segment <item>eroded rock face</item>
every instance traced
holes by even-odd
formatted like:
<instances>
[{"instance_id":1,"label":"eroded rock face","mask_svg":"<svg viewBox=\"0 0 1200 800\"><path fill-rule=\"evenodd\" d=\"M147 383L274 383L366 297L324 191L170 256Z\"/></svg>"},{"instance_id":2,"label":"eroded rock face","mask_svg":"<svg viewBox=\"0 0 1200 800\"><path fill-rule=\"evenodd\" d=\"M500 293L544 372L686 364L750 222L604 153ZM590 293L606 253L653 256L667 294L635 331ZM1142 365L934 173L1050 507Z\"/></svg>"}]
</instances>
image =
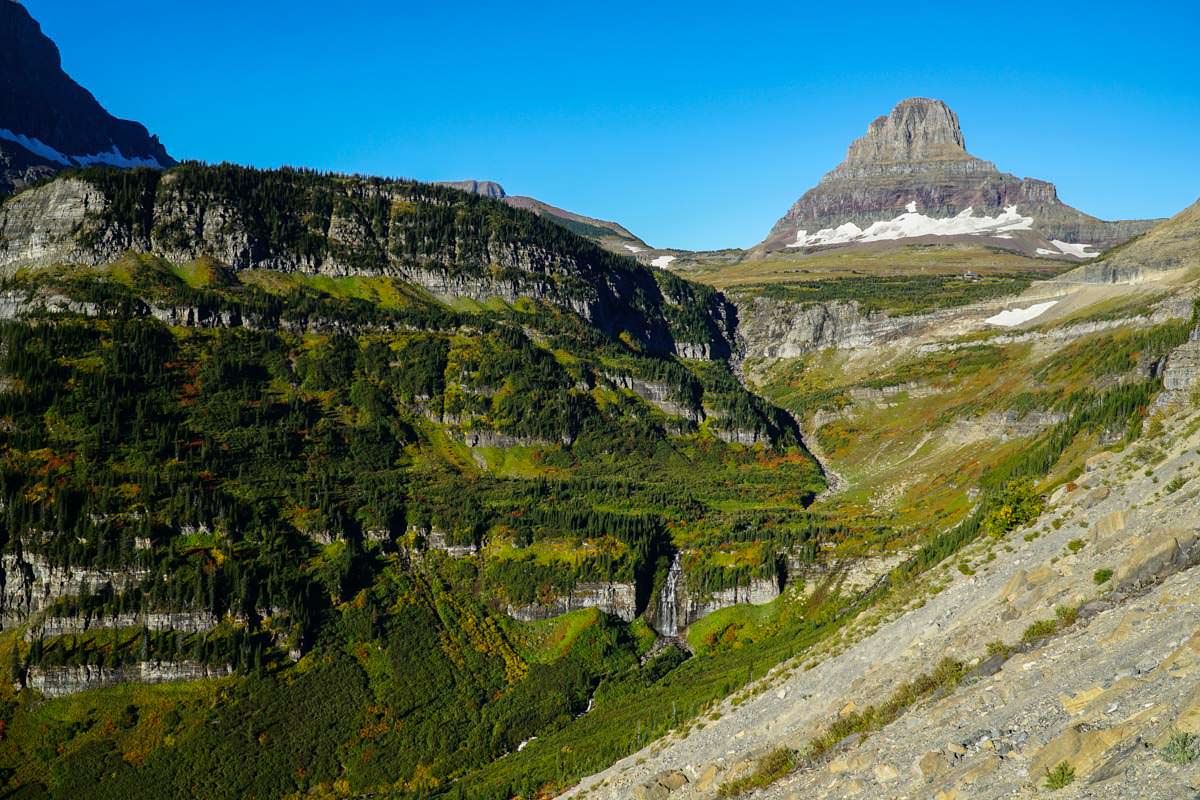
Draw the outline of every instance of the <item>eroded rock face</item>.
<instances>
[{"instance_id":1,"label":"eroded rock face","mask_svg":"<svg viewBox=\"0 0 1200 800\"><path fill-rule=\"evenodd\" d=\"M187 165L161 174L144 170L118 182L112 173L60 179L18 194L0 206L0 275L63 264L98 266L114 262L128 251L151 254L179 264L207 258L235 270L254 268L335 276L384 275L401 278L444 300L537 300L573 312L611 336L631 336L649 351L702 359L721 359L733 354L736 312L724 297L605 251L523 211L438 186L362 178L316 177L287 169L271 173L237 168Z\"/></svg>"},{"instance_id":2,"label":"eroded rock face","mask_svg":"<svg viewBox=\"0 0 1200 800\"><path fill-rule=\"evenodd\" d=\"M1053 183L999 172L994 164L968 154L957 116L942 100L913 97L898 104L889 114L872 121L865 135L850 145L845 161L800 198L772 230L762 245L769 250L784 248L797 241L797 233L802 230L811 234L851 223L864 229L876 222L894 219L909 210L938 219L948 219L972 208L974 216L995 216L1013 205L1019 214L1033 217L1033 227L1046 239L1089 244L1102 249L1126 240L1151 228L1153 221L1102 222L1060 202Z\"/></svg>"},{"instance_id":3,"label":"eroded rock face","mask_svg":"<svg viewBox=\"0 0 1200 800\"><path fill-rule=\"evenodd\" d=\"M142 578L146 574L144 570L97 570L74 567L59 567L49 564L40 558L6 554L0 558L0 627L6 628L23 623L32 615L43 611L59 598L99 591L107 586L117 590Z\"/></svg>"},{"instance_id":4,"label":"eroded rock face","mask_svg":"<svg viewBox=\"0 0 1200 800\"><path fill-rule=\"evenodd\" d=\"M1168 357L1162 373L1163 391L1155 401L1155 409L1165 409L1175 405L1184 405L1192 403L1192 394L1200 384L1200 326L1191 333L1188 342L1173 350Z\"/></svg>"},{"instance_id":5,"label":"eroded rock face","mask_svg":"<svg viewBox=\"0 0 1200 800\"><path fill-rule=\"evenodd\" d=\"M152 684L176 681L190 681L208 678L222 677L232 674L233 670L230 665L211 665L188 661L180 662L140 662L134 665L118 667L105 667L94 665L71 667L34 667L30 669L26 681L29 687L48 697L60 697L87 690L124 683Z\"/></svg>"},{"instance_id":6,"label":"eroded rock face","mask_svg":"<svg viewBox=\"0 0 1200 800\"><path fill-rule=\"evenodd\" d=\"M526 622L545 619L579 609L596 608L606 613L614 615L628 622L633 620L636 615L636 591L632 583L585 582L578 584L571 592L546 602L519 606L509 605L505 610L510 617Z\"/></svg>"}]
</instances>

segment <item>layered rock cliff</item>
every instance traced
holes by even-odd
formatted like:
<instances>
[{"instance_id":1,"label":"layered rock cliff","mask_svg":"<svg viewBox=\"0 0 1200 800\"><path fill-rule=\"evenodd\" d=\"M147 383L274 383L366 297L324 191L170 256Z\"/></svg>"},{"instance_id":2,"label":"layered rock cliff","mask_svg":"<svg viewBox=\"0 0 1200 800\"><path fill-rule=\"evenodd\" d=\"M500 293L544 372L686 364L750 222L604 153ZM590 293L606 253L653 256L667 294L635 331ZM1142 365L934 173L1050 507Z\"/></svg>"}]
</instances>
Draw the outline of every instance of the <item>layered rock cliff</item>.
<instances>
[{"instance_id":1,"label":"layered rock cliff","mask_svg":"<svg viewBox=\"0 0 1200 800\"><path fill-rule=\"evenodd\" d=\"M871 123L866 134L851 144L845 161L800 198L776 224L760 247L771 250L789 247L938 235L986 236L1002 241L1014 238L1013 231L1034 231L1046 242L1085 243L1096 249L1087 251L1090 256L1147 230L1155 221L1102 221L1061 203L1051 182L1001 173L994 164L968 153L957 115L941 100L911 97ZM1072 249L1055 246L1053 254L1068 255Z\"/></svg>"},{"instance_id":2,"label":"layered rock cliff","mask_svg":"<svg viewBox=\"0 0 1200 800\"><path fill-rule=\"evenodd\" d=\"M113 262L129 250L153 254L179 264L206 257L235 270L257 268L330 275L396 275L440 298L472 300L534 298L576 313L609 335L627 334L654 352L672 352L695 358L722 358L732 353L735 312L720 294L608 252L538 216L478 195L415 182L328 176L293 170L265 172L229 166L184 165L167 171L94 169L75 172L15 196L0 206L0 276L22 267L43 267L64 263L95 266Z\"/></svg>"}]
</instances>

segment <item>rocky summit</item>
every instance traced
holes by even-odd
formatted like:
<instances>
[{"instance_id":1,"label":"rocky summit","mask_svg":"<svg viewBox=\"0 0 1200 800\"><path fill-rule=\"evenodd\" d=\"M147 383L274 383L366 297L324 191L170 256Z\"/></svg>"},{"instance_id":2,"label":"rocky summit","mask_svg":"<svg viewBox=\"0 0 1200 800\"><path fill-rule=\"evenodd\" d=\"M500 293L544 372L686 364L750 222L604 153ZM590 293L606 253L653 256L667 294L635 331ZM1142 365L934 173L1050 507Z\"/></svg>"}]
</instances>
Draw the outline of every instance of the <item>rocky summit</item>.
<instances>
[{"instance_id":1,"label":"rocky summit","mask_svg":"<svg viewBox=\"0 0 1200 800\"><path fill-rule=\"evenodd\" d=\"M865 135L851 143L845 160L798 200L775 225L759 249L780 250L931 237L982 238L994 245L1038 255L1086 259L1151 228L1153 220L1101 221L1062 203L1052 182L1000 172L993 163L969 154L957 115L942 100L915 97L901 102L889 114L872 121Z\"/></svg>"},{"instance_id":2,"label":"rocky summit","mask_svg":"<svg viewBox=\"0 0 1200 800\"><path fill-rule=\"evenodd\" d=\"M160 142L139 123L118 119L107 112L91 94L62 71L60 52L22 5L12 0L1 0L0 5L0 193L10 192L69 167L100 164L122 167L142 166L161 168L175 164Z\"/></svg>"}]
</instances>

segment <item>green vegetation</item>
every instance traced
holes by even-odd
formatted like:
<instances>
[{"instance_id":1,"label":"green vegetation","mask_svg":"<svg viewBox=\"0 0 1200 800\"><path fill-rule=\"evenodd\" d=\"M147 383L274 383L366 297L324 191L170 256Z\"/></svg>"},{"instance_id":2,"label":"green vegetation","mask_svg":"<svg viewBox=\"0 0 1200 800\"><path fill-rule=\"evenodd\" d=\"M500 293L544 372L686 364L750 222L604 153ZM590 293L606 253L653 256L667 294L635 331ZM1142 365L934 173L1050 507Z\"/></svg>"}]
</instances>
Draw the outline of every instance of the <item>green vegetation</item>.
<instances>
[{"instance_id":1,"label":"green vegetation","mask_svg":"<svg viewBox=\"0 0 1200 800\"><path fill-rule=\"evenodd\" d=\"M767 787L788 774L796 766L796 753L790 749L785 747L775 749L759 760L753 772L735 780L722 783L719 789L719 796L723 798L733 798L757 789Z\"/></svg>"},{"instance_id":2,"label":"green vegetation","mask_svg":"<svg viewBox=\"0 0 1200 800\"><path fill-rule=\"evenodd\" d=\"M1189 764L1200 758L1200 738L1189 732L1174 732L1158 751L1161 758L1171 764Z\"/></svg>"},{"instance_id":3,"label":"green vegetation","mask_svg":"<svg viewBox=\"0 0 1200 800\"><path fill-rule=\"evenodd\" d=\"M1045 788L1052 791L1064 788L1074 782L1076 776L1074 768L1066 761L1062 761L1052 769L1047 771L1045 782Z\"/></svg>"},{"instance_id":4,"label":"green vegetation","mask_svg":"<svg viewBox=\"0 0 1200 800\"><path fill-rule=\"evenodd\" d=\"M835 280L790 281L786 283L741 284L736 287L735 295L745 294L807 304L835 301L857 302L863 311L883 311L896 316L924 313L939 308L955 307L1016 294L1024 290L1037 275L1036 274L992 275L968 279L954 275L911 275L868 277L845 277Z\"/></svg>"},{"instance_id":5,"label":"green vegetation","mask_svg":"<svg viewBox=\"0 0 1200 800\"><path fill-rule=\"evenodd\" d=\"M921 675L900 687L882 705L873 705L841 717L824 732L810 742L807 755L814 760L827 752L846 737L856 733L865 733L879 730L899 718L902 713L917 702L937 692L949 692L957 686L966 674L966 667L960 662L947 658L941 661L932 672Z\"/></svg>"},{"instance_id":6,"label":"green vegetation","mask_svg":"<svg viewBox=\"0 0 1200 800\"><path fill-rule=\"evenodd\" d=\"M114 576L56 600L44 615L122 623L51 636L6 629L0 642L13 682L0 684L0 779L6 796L170 797L387 796L400 800L545 798L666 734L702 725L720 702L787 659L806 652L981 533L1001 537L1040 514L1043 494L1102 436L1136 437L1158 382L1132 378L1134 367L1175 340L1165 328L1078 353L1078 363L1046 363L1039 382L1004 377L1032 357L1030 346L979 344L896 357L883 371L841 379L837 354L809 359L761 397L746 391L729 361L731 309L717 292L605 252L549 221L449 189L373 179L189 165L167 172L82 170L110 202L81 226L82 239L143 249L150 238L191 259L181 264L133 253L106 267L17 273L0 290L29 298L66 297L73 307L0 324L0 555ZM920 277L860 277L770 290L907 311L986 297L1029 279L1005 255L977 282L940 269ZM908 454L817 511L808 507L826 484L789 413L849 406L853 395L886 389L899 400L870 420L839 419L821 428L819 442L839 459L896 448ZM650 657L658 592L677 555L693 600L759 581L786 587L774 602L721 609L689 628L687 649L669 645ZM926 445L913 434L1008 409L1061 414L1042 432L994 446L967 446L938 473L903 466ZM125 668L151 660L230 667L229 677L178 684L109 687L55 699L39 698L34 679L77 667ZM818 755L851 733L878 730L921 699L955 687L966 669L948 660L881 703L839 720L813 744ZM796 566L866 553L888 555L903 545L915 554L863 594L843 594L837 573L796 591ZM161 210L193 202L236 218L252 250L227 267L208 260L185 223ZM591 608L525 624L507 615L513 605L532 618L587 583L631 591L633 622ZM794 768L799 754L779 750L730 793L766 785ZM215 623L195 633L138 622L158 613L190 613ZM898 497L876 490L899 469L914 480ZM940 390L923 399L905 392L928 383ZM442 300L421 286L459 286ZM1064 609L1043 634L1071 623Z\"/></svg>"},{"instance_id":7,"label":"green vegetation","mask_svg":"<svg viewBox=\"0 0 1200 800\"><path fill-rule=\"evenodd\" d=\"M1036 621L1027 627L1022 636L1021 642L1026 644L1040 641L1054 635L1075 622L1078 616L1078 609L1074 607L1058 606L1055 610L1055 618Z\"/></svg>"},{"instance_id":8,"label":"green vegetation","mask_svg":"<svg viewBox=\"0 0 1200 800\"><path fill-rule=\"evenodd\" d=\"M1097 585L1102 585L1110 580L1113 574L1113 570L1107 568L1103 568L1095 571L1093 575L1093 582Z\"/></svg>"}]
</instances>

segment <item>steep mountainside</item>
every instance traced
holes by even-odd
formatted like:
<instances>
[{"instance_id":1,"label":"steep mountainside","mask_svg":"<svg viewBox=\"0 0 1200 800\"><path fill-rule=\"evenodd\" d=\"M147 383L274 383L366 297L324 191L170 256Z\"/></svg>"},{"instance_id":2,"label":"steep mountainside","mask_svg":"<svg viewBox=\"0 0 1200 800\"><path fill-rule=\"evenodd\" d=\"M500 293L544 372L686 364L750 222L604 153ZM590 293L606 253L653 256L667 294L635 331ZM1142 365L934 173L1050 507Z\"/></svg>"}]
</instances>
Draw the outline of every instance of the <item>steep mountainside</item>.
<instances>
[{"instance_id":1,"label":"steep mountainside","mask_svg":"<svg viewBox=\"0 0 1200 800\"><path fill-rule=\"evenodd\" d=\"M1104 222L1061 203L1052 183L1031 178L1019 179L968 153L956 114L941 101L915 97L899 103L889 114L872 121L865 136L850 144L846 159L803 196L772 229L760 248L770 250L925 237L985 238L989 243L1034 254L1087 258L1147 230L1154 221Z\"/></svg>"},{"instance_id":2,"label":"steep mountainside","mask_svg":"<svg viewBox=\"0 0 1200 800\"><path fill-rule=\"evenodd\" d=\"M84 89L63 72L57 46L41 32L40 26L16 0L0 1L0 193L12 191L67 167L103 164L126 167L138 166L165 167L175 164L158 140L139 123L114 118Z\"/></svg>"},{"instance_id":3,"label":"steep mountainside","mask_svg":"<svg viewBox=\"0 0 1200 800\"><path fill-rule=\"evenodd\" d=\"M888 522L871 540L842 539L827 555L856 560L860 571L879 578L841 630L703 715L576 786L565 796L669 800L840 798L1191 797L1198 783L1196 645L1188 639L1199 564L1200 396L1200 254L1195 253L1192 208L1110 255L1128 254L1130 270L1098 274L1099 263L1028 285L1020 294L988 298L977 280L934 284L935 274L781 281L760 291L737 294L744 374L765 396L794 414L831 479L811 510L842 520L870 515ZM912 248L903 256L936 272L943 249ZM809 590L792 585L775 603L801 603ZM908 293L920 287L941 297L940 304Z\"/></svg>"},{"instance_id":4,"label":"steep mountainside","mask_svg":"<svg viewBox=\"0 0 1200 800\"><path fill-rule=\"evenodd\" d=\"M721 294L612 254L534 214L451 188L296 172L186 165L167 171L76 170L0 204L4 270L0 290L0 655L13 680L0 685L0 778L6 791L95 797L280 796L297 791L424 797L449 792L505 800L601 767L748 678L747 665L772 663L826 627L838 600L839 564L821 562L821 543L858 528L806 513L825 483L790 416L744 389L730 361L737 319ZM732 607L763 608L789 583L830 581L829 598L748 633L736 651L704 642L704 622ZM522 745L555 731L571 737L582 760L566 769Z\"/></svg>"},{"instance_id":5,"label":"steep mountainside","mask_svg":"<svg viewBox=\"0 0 1200 800\"><path fill-rule=\"evenodd\" d=\"M1063 280L1077 280L1112 283L1151 279L1167 271L1200 268L1200 200L1152 230L1110 253L1101 261L1083 266L1063 276Z\"/></svg>"},{"instance_id":6,"label":"steep mountainside","mask_svg":"<svg viewBox=\"0 0 1200 800\"><path fill-rule=\"evenodd\" d=\"M651 350L698 357L723 357L731 353L732 309L715 293L611 254L549 222L484 197L442 187L399 181L333 177L292 170L264 173L239 168L186 165L164 172L154 170L78 172L15 196L0 209L0 275L20 268L65 263L98 265L116 260L127 250L154 254L179 263L206 256L236 269L258 268L326 275L398 275L440 297L499 298L509 301L528 295L574 311L610 335L628 334Z\"/></svg>"}]
</instances>

